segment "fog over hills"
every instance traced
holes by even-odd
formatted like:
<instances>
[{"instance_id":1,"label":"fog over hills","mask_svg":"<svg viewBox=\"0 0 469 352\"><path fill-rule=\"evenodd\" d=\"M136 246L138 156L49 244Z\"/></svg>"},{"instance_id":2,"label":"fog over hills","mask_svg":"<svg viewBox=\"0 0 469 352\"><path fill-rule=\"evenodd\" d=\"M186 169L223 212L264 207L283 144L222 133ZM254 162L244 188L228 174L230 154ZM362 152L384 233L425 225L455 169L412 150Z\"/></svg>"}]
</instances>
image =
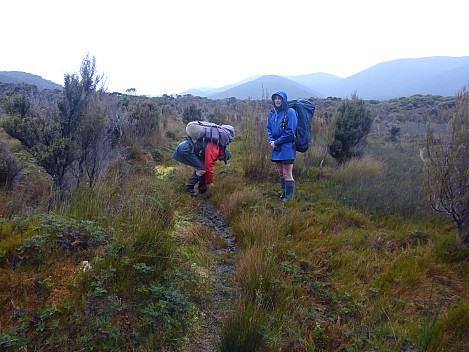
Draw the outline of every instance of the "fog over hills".
<instances>
[{"instance_id":1,"label":"fog over hills","mask_svg":"<svg viewBox=\"0 0 469 352\"><path fill-rule=\"evenodd\" d=\"M355 91L360 98L382 100L409 96L417 94L428 95L455 96L461 89L469 84L469 57L456 57L438 56L415 59L401 59L381 63L346 78L339 77L325 73L317 73L284 77L272 75L258 77L247 82L241 82L220 89L203 91L191 90L181 93L207 97L213 99L220 99L230 97L241 99L259 99L280 89L287 92L289 99L317 97L322 98L331 96L344 98L350 97Z\"/></svg>"},{"instance_id":2,"label":"fog over hills","mask_svg":"<svg viewBox=\"0 0 469 352\"><path fill-rule=\"evenodd\" d=\"M322 72L295 76L257 75L223 87L215 88L195 88L179 94L184 95L188 94L215 99L221 99L233 97L240 99L261 99L269 96L277 90L284 90L287 94L289 99L315 97L319 98L334 97L346 98L355 93L362 99L369 99L384 100L420 94L428 95L454 96L469 84L469 56L459 57L436 56L431 57L412 59L401 59L380 63L349 77L343 78ZM63 89L61 85L29 73L14 71L0 71L0 83L25 83L35 85L40 89Z\"/></svg>"}]
</instances>

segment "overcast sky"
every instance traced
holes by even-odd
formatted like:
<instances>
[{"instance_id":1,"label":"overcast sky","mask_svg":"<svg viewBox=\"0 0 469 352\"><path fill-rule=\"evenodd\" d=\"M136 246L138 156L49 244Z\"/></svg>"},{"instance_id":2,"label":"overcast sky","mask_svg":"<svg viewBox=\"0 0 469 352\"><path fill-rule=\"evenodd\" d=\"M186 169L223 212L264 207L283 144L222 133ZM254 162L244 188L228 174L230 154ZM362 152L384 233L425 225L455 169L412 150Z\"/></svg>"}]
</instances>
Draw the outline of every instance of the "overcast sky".
<instances>
[{"instance_id":1,"label":"overcast sky","mask_svg":"<svg viewBox=\"0 0 469 352\"><path fill-rule=\"evenodd\" d=\"M432 56L469 56L469 45L467 39L467 14L465 0L325 0L321 1L305 0L240 0L236 1L216 0L135 0L131 1L109 0L2 0L0 7L0 71L25 71L63 85L64 73L77 73L83 58L88 54L96 59L98 72L104 74L109 92L135 88L138 94L155 95L180 93L192 88L205 87L219 88L259 74L294 75L324 72L343 77L347 77L382 62L403 58L416 58Z\"/></svg>"}]
</instances>

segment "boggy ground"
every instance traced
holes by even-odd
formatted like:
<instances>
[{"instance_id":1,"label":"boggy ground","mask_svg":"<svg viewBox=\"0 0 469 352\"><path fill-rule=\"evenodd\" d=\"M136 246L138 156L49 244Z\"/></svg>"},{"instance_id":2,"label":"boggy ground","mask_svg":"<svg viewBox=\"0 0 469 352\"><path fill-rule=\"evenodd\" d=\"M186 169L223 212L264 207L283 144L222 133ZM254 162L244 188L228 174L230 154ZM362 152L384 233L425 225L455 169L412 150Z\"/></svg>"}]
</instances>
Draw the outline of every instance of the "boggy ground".
<instances>
[{"instance_id":1,"label":"boggy ground","mask_svg":"<svg viewBox=\"0 0 469 352\"><path fill-rule=\"evenodd\" d=\"M182 352L212 352L217 351L218 344L223 322L228 313L233 309L237 295L237 289L235 279L235 268L234 261L238 248L235 237L232 232L226 220L219 210L214 207L209 198L205 196L199 196L193 200L198 203L197 209L199 209L195 216L195 220L200 224L210 227L214 232L217 237L217 245L210 248L210 255L212 259L212 263L210 277L211 288L208 295L204 298L200 308L202 311L203 320L195 335L190 338L179 351Z\"/></svg>"}]
</instances>

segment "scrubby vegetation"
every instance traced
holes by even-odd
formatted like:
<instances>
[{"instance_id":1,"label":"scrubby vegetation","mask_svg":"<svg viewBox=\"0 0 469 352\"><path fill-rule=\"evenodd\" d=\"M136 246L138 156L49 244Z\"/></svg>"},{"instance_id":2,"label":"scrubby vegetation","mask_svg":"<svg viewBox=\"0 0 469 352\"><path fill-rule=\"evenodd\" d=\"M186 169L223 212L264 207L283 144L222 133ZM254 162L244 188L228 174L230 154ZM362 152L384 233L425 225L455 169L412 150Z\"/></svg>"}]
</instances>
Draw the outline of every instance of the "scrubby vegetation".
<instances>
[{"instance_id":1,"label":"scrubby vegetation","mask_svg":"<svg viewBox=\"0 0 469 352\"><path fill-rule=\"evenodd\" d=\"M387 101L359 101L370 109L373 123L365 141L361 140L359 157L339 162L328 153L333 141L341 99L315 99L314 143L307 153L299 154L294 170L298 190L294 201L285 204L278 201L279 185L265 141L265 122L272 104L268 101L211 100L190 96L147 97L110 94L96 90L82 111L80 134L66 140L74 144L73 157L58 182L39 156L63 145L40 139L41 148L29 148L17 135L0 132L0 351L191 351L191 338L203 327L205 303L213 289L213 253L207 250L217 241L208 227L195 223L196 201L182 191L191 170L172 161L171 155L184 133L184 120L199 112L203 119L235 125L237 132L229 167L217 164L215 186L206 197L223 212L236 238L240 250L225 260L233 261L239 294L235 305L227 305L215 351L469 351L469 302L468 277L469 247L457 239L458 229L449 218L433 211L427 199L426 138L424 123L431 121L435 131L446 132L446 123L455 116L458 98L418 96ZM8 132L20 122L43 120L42 126L61 117L62 93L2 85L1 122ZM81 76L72 76L73 90L80 88ZM98 154L90 153L86 146L100 146ZM100 136L94 135L90 124L99 126Z\"/></svg>"}]
</instances>

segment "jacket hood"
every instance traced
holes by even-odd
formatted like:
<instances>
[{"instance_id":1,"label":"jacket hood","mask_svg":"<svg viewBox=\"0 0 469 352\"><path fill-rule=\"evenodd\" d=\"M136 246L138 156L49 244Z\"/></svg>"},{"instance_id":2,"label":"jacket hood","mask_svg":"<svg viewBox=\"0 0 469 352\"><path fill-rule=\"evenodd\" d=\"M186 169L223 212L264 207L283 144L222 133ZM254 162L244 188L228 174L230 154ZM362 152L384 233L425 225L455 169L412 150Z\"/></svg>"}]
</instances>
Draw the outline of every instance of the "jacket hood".
<instances>
[{"instance_id":1,"label":"jacket hood","mask_svg":"<svg viewBox=\"0 0 469 352\"><path fill-rule=\"evenodd\" d=\"M287 94L283 91L279 90L272 94L271 98L275 109L278 111L282 111L286 109L288 102L287 98ZM277 108L275 105L274 98L276 95L280 96L282 99L282 103L281 107L277 109Z\"/></svg>"}]
</instances>

